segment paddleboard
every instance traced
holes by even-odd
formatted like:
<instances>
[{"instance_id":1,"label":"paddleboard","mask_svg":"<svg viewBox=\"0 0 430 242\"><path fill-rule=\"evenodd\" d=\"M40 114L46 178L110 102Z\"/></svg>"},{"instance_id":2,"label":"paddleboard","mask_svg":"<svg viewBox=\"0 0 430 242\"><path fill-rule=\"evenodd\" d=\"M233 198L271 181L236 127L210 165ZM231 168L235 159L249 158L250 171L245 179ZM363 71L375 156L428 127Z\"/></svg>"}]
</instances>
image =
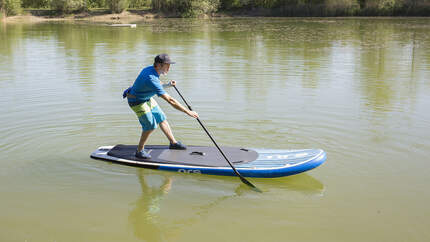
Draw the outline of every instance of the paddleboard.
<instances>
[{"instance_id":1,"label":"paddleboard","mask_svg":"<svg viewBox=\"0 0 430 242\"><path fill-rule=\"evenodd\" d=\"M115 27L127 27L136 28L136 24L112 24L108 26Z\"/></svg>"},{"instance_id":2,"label":"paddleboard","mask_svg":"<svg viewBox=\"0 0 430 242\"><path fill-rule=\"evenodd\" d=\"M220 153L216 147L196 146L188 146L186 150L170 150L168 146L158 145L146 145L145 149L152 157L149 159L140 159L134 156L137 146L135 145L124 145L121 144L113 146L104 146L100 147L91 154L91 158L104 160L125 165L147 168L171 171L185 173L191 173L215 175L235 176L236 175L230 166ZM240 174L245 177L262 177L267 178L289 176L310 170L324 163L326 159L326 154L323 150L317 149L290 150L268 149L253 149L233 147L220 147Z\"/></svg>"}]
</instances>

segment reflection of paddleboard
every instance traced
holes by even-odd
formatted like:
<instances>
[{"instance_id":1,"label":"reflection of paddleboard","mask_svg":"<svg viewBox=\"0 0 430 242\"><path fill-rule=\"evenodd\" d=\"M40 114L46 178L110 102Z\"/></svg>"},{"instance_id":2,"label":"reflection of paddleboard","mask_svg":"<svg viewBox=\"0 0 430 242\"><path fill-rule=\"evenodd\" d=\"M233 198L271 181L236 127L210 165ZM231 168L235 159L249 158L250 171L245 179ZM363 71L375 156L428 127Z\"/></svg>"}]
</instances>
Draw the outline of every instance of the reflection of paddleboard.
<instances>
[{"instance_id":1,"label":"reflection of paddleboard","mask_svg":"<svg viewBox=\"0 0 430 242\"><path fill-rule=\"evenodd\" d=\"M153 157L150 159L141 159L134 157L137 145L118 145L114 146L106 146L100 147L90 155L92 158L101 159L126 165L163 170L174 171L186 173L191 173L236 176L232 169L215 147L195 146L190 146L185 150L169 150L168 146L156 145L146 145L145 150ZM222 147L223 151L242 176L247 177L275 177L288 176L307 171L316 167L323 163L326 159L326 153L322 150L316 149L294 150L251 149L228 147Z\"/></svg>"}]
</instances>

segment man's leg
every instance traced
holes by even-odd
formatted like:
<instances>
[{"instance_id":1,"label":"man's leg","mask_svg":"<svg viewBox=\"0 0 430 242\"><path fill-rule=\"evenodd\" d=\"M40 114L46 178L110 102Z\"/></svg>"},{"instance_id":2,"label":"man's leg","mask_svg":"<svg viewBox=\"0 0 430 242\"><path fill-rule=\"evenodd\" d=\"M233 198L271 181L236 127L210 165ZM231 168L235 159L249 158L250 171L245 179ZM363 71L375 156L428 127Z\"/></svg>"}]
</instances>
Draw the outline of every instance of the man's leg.
<instances>
[{"instance_id":1,"label":"man's leg","mask_svg":"<svg viewBox=\"0 0 430 242\"><path fill-rule=\"evenodd\" d=\"M159 125L161 129L166 136L170 142L172 144L178 143L174 137L169 124L168 124L167 120L163 120Z\"/></svg>"},{"instance_id":2,"label":"man's leg","mask_svg":"<svg viewBox=\"0 0 430 242\"><path fill-rule=\"evenodd\" d=\"M137 151L139 151L143 150L145 144L153 130L149 130L147 131L142 131L141 137L138 145Z\"/></svg>"}]
</instances>

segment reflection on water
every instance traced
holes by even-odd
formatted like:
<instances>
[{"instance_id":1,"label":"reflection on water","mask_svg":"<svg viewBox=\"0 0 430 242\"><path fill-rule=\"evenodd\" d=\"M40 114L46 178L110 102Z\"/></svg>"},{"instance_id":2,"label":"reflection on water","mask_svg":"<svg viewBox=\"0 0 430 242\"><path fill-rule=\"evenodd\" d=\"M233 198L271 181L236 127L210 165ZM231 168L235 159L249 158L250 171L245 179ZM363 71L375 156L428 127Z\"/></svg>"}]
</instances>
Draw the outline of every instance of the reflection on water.
<instances>
[{"instance_id":1,"label":"reflection on water","mask_svg":"<svg viewBox=\"0 0 430 242\"><path fill-rule=\"evenodd\" d=\"M202 176L189 174L188 178L193 183L182 185L177 184L175 189L175 179L182 179L184 175L176 175L169 172L161 172L138 168L137 175L141 190L139 197L132 205L132 209L129 214L128 219L131 226L136 237L144 241L166 241L171 240L174 235L179 233L185 227L189 227L207 218L211 212L219 209L223 209L223 203L229 200L236 200L240 204L240 196L246 197L255 195L248 186L244 184L236 177L230 177L222 180L216 176L205 177L205 179L198 181ZM295 176L273 179L256 179L254 180L263 191L263 196L271 196L270 194L284 193L290 191L298 192L305 195L323 195L324 187L322 183L308 174L300 174ZM178 217L171 213L167 213L167 216L173 216L170 219L175 221L173 225L166 224L162 211L170 208L162 206L168 206L169 203L177 203L174 201L175 195L169 197L168 193L174 189L181 190L190 190L191 194L200 192L199 197L191 196L185 199L185 204L193 204L198 199L198 204L194 206L181 216ZM210 196L205 199L203 198L210 194L217 194L214 196ZM202 186L211 187L208 189L201 189ZM192 179L193 176L198 179Z\"/></svg>"},{"instance_id":2,"label":"reflection on water","mask_svg":"<svg viewBox=\"0 0 430 242\"><path fill-rule=\"evenodd\" d=\"M85 228L98 228L100 232L85 241L123 241L177 239L181 241L201 241L209 232L215 241L242 240L237 231L243 229L252 241L265 241L270 234L272 241L285 240L285 233L293 241L360 241L367 240L390 241L396 240L429 241L429 221L425 215L430 201L429 183L430 119L430 23L427 18L337 18L329 19L307 18L228 18L205 20L162 19L140 22L137 28L113 28L81 22L75 23L0 24L0 175L3 207L18 201L34 201L30 194L41 194L33 207L18 206L0 221L0 241L29 240L37 228L30 221L39 221L43 216L47 234L60 235L52 239L41 236L39 241L54 240L63 241L71 235L64 230L58 231L57 217L30 215L32 211L49 211L51 205L44 198L73 201L85 182L85 188L100 196L82 196L82 207L59 201L56 206L87 211L104 211L106 223L113 227L99 227L85 222L97 217L91 212L82 215L78 222L69 222L67 231L74 234L85 234ZM168 78L177 80L184 95L199 114L219 144L230 146L283 149L322 148L330 156L324 165L306 174L276 179L250 179L264 192L260 195L248 190L236 177L191 176L123 167L89 159L89 154L100 145L134 144L140 135L140 129L121 94L123 89L129 86L143 67L151 64L155 55L162 52L168 52L177 62L170 70ZM197 123L160 101L176 136L188 145L213 145ZM150 144L165 144L166 139L158 130L150 138ZM125 207L125 212L115 204L110 207L104 201L113 194L122 194L114 200ZM68 191L59 195L52 193L61 182L67 183ZM18 237L18 229L31 231L28 238ZM134 171L138 171L139 185L134 181ZM303 229L313 227L315 234ZM260 230L248 230L254 225ZM128 205L131 200L133 204L130 212ZM225 233L214 233L213 228ZM29 190L23 194L22 186Z\"/></svg>"},{"instance_id":3,"label":"reflection on water","mask_svg":"<svg viewBox=\"0 0 430 242\"><path fill-rule=\"evenodd\" d=\"M150 185L148 182L143 169L138 169L138 176L141 188L141 194L139 199L135 203L135 208L130 213L129 220L134 230L134 234L139 238L146 241L165 241L164 235L166 230L160 227L160 222L158 217L161 207L161 201L166 194L170 191L172 184L172 179L166 175L161 175L161 184Z\"/></svg>"},{"instance_id":4,"label":"reflection on water","mask_svg":"<svg viewBox=\"0 0 430 242\"><path fill-rule=\"evenodd\" d=\"M263 181L258 180L260 185L260 181L264 188L262 189L267 189L267 192L274 193L283 191L295 191L303 194L310 195L314 195L323 196L325 189L323 183L317 179L305 173L293 176L281 178L267 179Z\"/></svg>"}]
</instances>

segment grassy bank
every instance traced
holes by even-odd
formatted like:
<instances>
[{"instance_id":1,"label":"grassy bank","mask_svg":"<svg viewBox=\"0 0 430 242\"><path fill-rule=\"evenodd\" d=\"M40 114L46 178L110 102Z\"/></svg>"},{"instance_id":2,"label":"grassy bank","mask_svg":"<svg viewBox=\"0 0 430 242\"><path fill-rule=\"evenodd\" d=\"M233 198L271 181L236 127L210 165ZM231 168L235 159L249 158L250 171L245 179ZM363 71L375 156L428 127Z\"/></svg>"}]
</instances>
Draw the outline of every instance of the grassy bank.
<instances>
[{"instance_id":1,"label":"grassy bank","mask_svg":"<svg viewBox=\"0 0 430 242\"><path fill-rule=\"evenodd\" d=\"M314 17L337 16L430 16L430 0L0 0L0 16L10 16L25 13L37 16L64 16L72 14L79 15L84 15L86 14L91 16L99 14L121 13L126 10L139 15L144 11L161 16L176 17L190 17L213 16L224 14L236 16L238 15L253 16L299 16Z\"/></svg>"}]
</instances>

